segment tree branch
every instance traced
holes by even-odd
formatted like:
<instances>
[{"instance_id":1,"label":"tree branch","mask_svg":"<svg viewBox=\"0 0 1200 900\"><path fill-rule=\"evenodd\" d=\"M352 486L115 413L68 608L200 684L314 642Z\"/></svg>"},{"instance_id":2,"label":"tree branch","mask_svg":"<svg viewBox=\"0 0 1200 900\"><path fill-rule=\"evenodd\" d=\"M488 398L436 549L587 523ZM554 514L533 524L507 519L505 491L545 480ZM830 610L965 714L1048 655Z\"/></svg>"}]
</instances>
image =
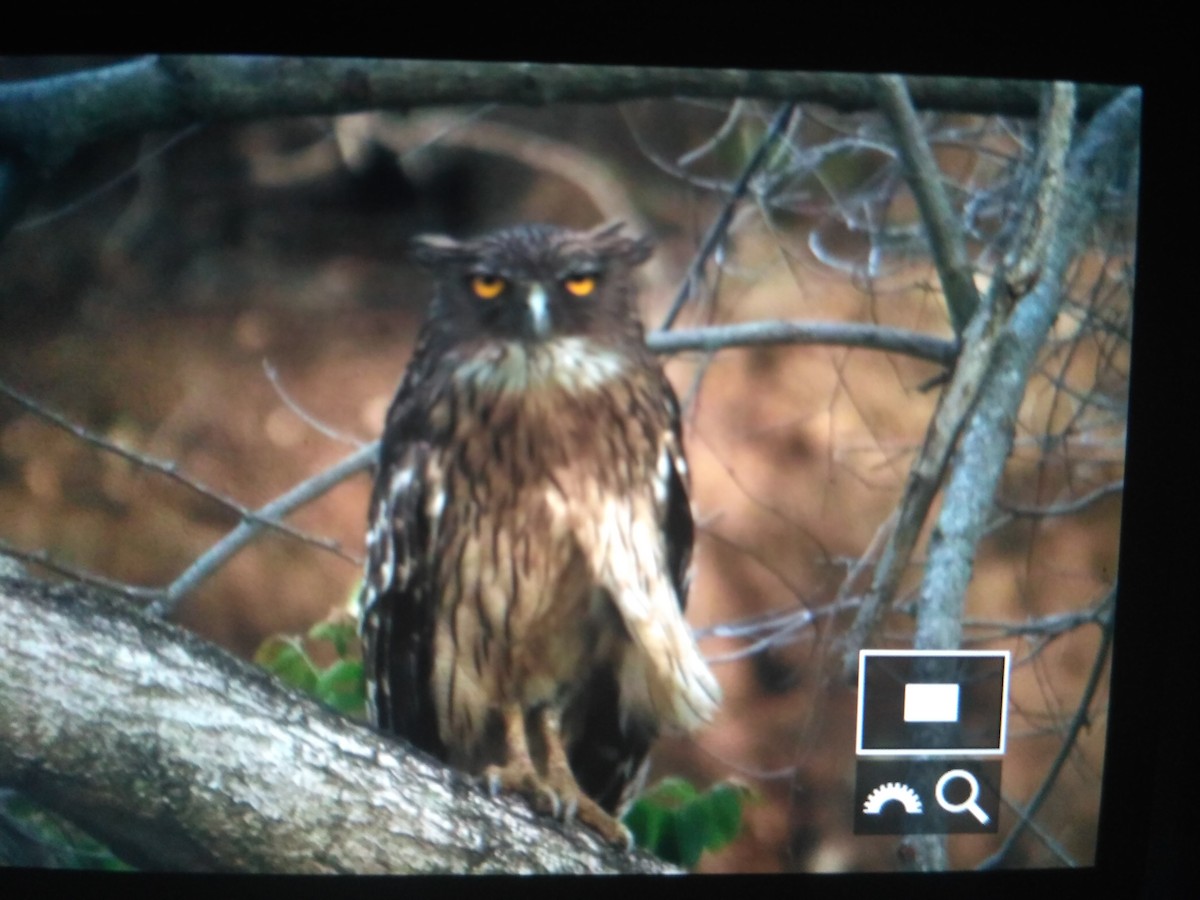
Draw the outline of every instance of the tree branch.
<instances>
[{"instance_id":1,"label":"tree branch","mask_svg":"<svg viewBox=\"0 0 1200 900\"><path fill-rule=\"evenodd\" d=\"M178 463L172 460L164 460L134 451L113 442L69 420L64 416L12 387L0 379L0 393L32 414L72 435L81 441L115 455L140 467L160 474L235 513L246 522L254 524L258 529L269 528L308 544L333 553L351 562L359 562L333 541L313 536L294 528L271 514L252 511L231 498L180 471Z\"/></svg>"},{"instance_id":2,"label":"tree branch","mask_svg":"<svg viewBox=\"0 0 1200 900\"><path fill-rule=\"evenodd\" d=\"M1062 304L1064 275L1097 211L1101 194L1111 181L1121 155L1136 138L1140 111L1139 91L1130 88L1100 113L1090 125L1071 156L1062 198L1061 226L1049 240L1036 287L1015 306L999 337L992 371L981 389L981 398L966 426L931 542L918 604L928 607L927 615L919 617L915 646L922 649L953 649L961 643L962 607L978 543L986 526L999 480L1011 448L1016 417L1035 358Z\"/></svg>"},{"instance_id":3,"label":"tree branch","mask_svg":"<svg viewBox=\"0 0 1200 900\"><path fill-rule=\"evenodd\" d=\"M1107 666L1112 643L1114 626L1113 615L1116 593L1114 588L1100 605L1099 620L1101 631L1101 640L1078 705L1066 728L1062 744L1037 791L1023 810L1018 810L1019 816L1016 826L1009 832L1000 848L979 865L978 869L992 869L1000 866L1026 828L1030 827L1076 744L1080 733L1090 720L1092 704L1103 672Z\"/></svg>"},{"instance_id":4,"label":"tree branch","mask_svg":"<svg viewBox=\"0 0 1200 900\"><path fill-rule=\"evenodd\" d=\"M963 231L946 195L933 153L924 137L903 78L898 75L879 76L877 84L879 104L893 131L909 185L917 201L928 238L929 247L939 275L955 334L961 337L980 302L973 280L974 270L967 256Z\"/></svg>"},{"instance_id":5,"label":"tree branch","mask_svg":"<svg viewBox=\"0 0 1200 900\"><path fill-rule=\"evenodd\" d=\"M258 510L254 518L248 518L208 550L166 588L162 596L147 607L147 613L154 616L169 616L192 590L211 575L232 556L252 540L266 527L265 522L282 517L322 495L347 478L370 467L378 456L378 440L362 447L322 473L307 480Z\"/></svg>"},{"instance_id":6,"label":"tree branch","mask_svg":"<svg viewBox=\"0 0 1200 900\"><path fill-rule=\"evenodd\" d=\"M788 103L777 113L768 130L745 165L716 219L712 223L691 263L673 302L660 326L659 331L666 331L670 329L684 304L694 292L701 278L704 267L723 239L732 221L734 211L749 187L750 180L764 163L769 153L792 120L796 107L796 103Z\"/></svg>"},{"instance_id":7,"label":"tree branch","mask_svg":"<svg viewBox=\"0 0 1200 900\"><path fill-rule=\"evenodd\" d=\"M556 102L609 102L646 97L756 98L821 103L846 112L873 108L876 103L872 76L851 74L551 64L256 56L147 56L107 67L31 81L0 85L0 146L53 169L81 145L115 135L174 126L202 120L248 119L276 115L331 114L381 108L487 102L541 105ZM1016 80L917 77L909 81L913 102L920 108L1033 116L1039 111L1039 82ZM1094 84L1081 90L1081 113L1089 114L1117 94L1115 88Z\"/></svg>"},{"instance_id":8,"label":"tree branch","mask_svg":"<svg viewBox=\"0 0 1200 900\"><path fill-rule=\"evenodd\" d=\"M945 366L952 365L956 354L955 342L918 332L858 323L838 322L761 320L752 322L712 326L667 332L657 331L647 336L647 344L653 352L666 354L694 350L710 352L736 347L790 345L814 345L847 346L899 353Z\"/></svg>"},{"instance_id":9,"label":"tree branch","mask_svg":"<svg viewBox=\"0 0 1200 900\"><path fill-rule=\"evenodd\" d=\"M75 585L53 587L34 580L0 574L0 779L104 841L125 860L142 868L200 871L411 873L667 872L670 867L642 853L627 854L601 846L591 834L537 815L516 798L493 799L467 778L288 689L266 673L169 624L141 616L119 599Z\"/></svg>"},{"instance_id":10,"label":"tree branch","mask_svg":"<svg viewBox=\"0 0 1200 900\"><path fill-rule=\"evenodd\" d=\"M960 435L964 433L958 459L927 560L922 595L944 605L923 619L928 625L918 629L917 648L954 648L961 639L961 608L975 553L1012 440L1012 426L1034 358L1063 299L1063 276L1096 212L1099 192L1104 189L1120 154L1135 137L1140 107L1140 91L1129 88L1095 118L1072 152L1063 190L1059 227L1047 243L1037 285L1005 319L1006 306L993 290L966 330L962 355L929 429L921 455L910 472L897 525L873 577L871 589L843 643L842 665L844 675L856 671L857 657L886 602L892 597ZM951 491L968 507L955 506Z\"/></svg>"}]
</instances>

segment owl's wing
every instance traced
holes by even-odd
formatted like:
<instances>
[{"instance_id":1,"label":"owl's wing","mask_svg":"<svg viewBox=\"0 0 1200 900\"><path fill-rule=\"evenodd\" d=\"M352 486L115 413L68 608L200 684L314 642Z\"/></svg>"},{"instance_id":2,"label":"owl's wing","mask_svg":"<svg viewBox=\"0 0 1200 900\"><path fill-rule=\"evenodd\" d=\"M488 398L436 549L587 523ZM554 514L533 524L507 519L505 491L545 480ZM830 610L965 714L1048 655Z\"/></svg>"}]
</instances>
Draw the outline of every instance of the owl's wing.
<instances>
[{"instance_id":1,"label":"owl's wing","mask_svg":"<svg viewBox=\"0 0 1200 900\"><path fill-rule=\"evenodd\" d=\"M431 531L426 502L429 487L425 479L431 446L420 438L419 412L410 391L402 390L391 410L381 445L380 465L373 493L368 538L368 559L361 604L364 670L368 692L368 708L373 722L380 730L401 735L418 747L439 757L444 755L430 688L431 660L436 603L429 576Z\"/></svg>"},{"instance_id":2,"label":"owl's wing","mask_svg":"<svg viewBox=\"0 0 1200 900\"><path fill-rule=\"evenodd\" d=\"M669 426L661 451L664 459L657 469L656 476L659 480L656 493L660 500L660 520L666 545L669 572L678 595L681 610L685 610L690 579L690 567L694 536L694 524L688 490L688 472L686 460L683 453L681 415L679 404L672 388L663 376L664 398L668 412Z\"/></svg>"},{"instance_id":3,"label":"owl's wing","mask_svg":"<svg viewBox=\"0 0 1200 900\"><path fill-rule=\"evenodd\" d=\"M641 791L645 778L649 750L657 735L657 724L622 714L619 684L613 670L605 669L594 674L587 690L589 699L587 716L571 756L572 769L583 789L607 810L616 814ZM682 448L680 408L672 388L664 377L661 383L668 424L659 446L659 459L654 471L658 519L665 544L668 573L682 611L686 605L694 527L687 487L688 471Z\"/></svg>"}]
</instances>

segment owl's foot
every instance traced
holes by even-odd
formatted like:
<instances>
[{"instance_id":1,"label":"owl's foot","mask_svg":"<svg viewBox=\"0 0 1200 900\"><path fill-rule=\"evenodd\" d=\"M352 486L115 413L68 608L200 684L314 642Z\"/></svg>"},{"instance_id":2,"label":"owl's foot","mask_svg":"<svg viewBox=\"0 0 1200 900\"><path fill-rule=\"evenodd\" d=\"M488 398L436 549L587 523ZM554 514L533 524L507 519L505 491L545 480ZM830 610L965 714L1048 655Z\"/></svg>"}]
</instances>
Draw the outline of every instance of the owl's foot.
<instances>
[{"instance_id":1,"label":"owl's foot","mask_svg":"<svg viewBox=\"0 0 1200 900\"><path fill-rule=\"evenodd\" d=\"M503 792L515 793L527 799L536 811L542 814L558 817L562 810L562 803L556 792L542 780L531 764L528 768L520 763L510 763L504 766L489 766L483 771L482 779L490 795L494 798Z\"/></svg>"},{"instance_id":2,"label":"owl's foot","mask_svg":"<svg viewBox=\"0 0 1200 900\"><path fill-rule=\"evenodd\" d=\"M506 704L501 710L504 721L508 762L504 766L492 765L484 769L482 779L490 794L495 797L502 791L513 792L525 797L538 812L558 817L562 808L558 795L544 782L533 764L528 747L523 711L518 704Z\"/></svg>"},{"instance_id":3,"label":"owl's foot","mask_svg":"<svg viewBox=\"0 0 1200 900\"><path fill-rule=\"evenodd\" d=\"M560 735L560 722L556 712L547 707L541 711L540 718L542 732L547 752L547 771L545 783L560 801L563 821L575 819L597 833L608 843L623 849L631 849L634 843L631 832L618 820L607 812L580 788L574 775L569 766L568 758Z\"/></svg>"}]
</instances>

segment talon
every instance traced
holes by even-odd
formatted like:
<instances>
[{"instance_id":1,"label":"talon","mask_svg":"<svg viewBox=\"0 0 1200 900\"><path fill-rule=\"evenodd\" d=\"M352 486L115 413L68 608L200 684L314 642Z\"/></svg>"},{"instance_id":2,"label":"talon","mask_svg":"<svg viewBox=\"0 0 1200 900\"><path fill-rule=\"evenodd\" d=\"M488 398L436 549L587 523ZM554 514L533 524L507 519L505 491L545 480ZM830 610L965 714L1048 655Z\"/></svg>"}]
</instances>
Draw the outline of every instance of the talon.
<instances>
[{"instance_id":1,"label":"talon","mask_svg":"<svg viewBox=\"0 0 1200 900\"><path fill-rule=\"evenodd\" d=\"M563 800L560 818L565 822L569 822L575 818L578 812L579 804L578 797L573 795L562 798Z\"/></svg>"},{"instance_id":2,"label":"talon","mask_svg":"<svg viewBox=\"0 0 1200 900\"><path fill-rule=\"evenodd\" d=\"M502 786L502 781L498 767L491 766L487 769L481 777L480 780L487 792L492 798L496 798L500 793Z\"/></svg>"}]
</instances>

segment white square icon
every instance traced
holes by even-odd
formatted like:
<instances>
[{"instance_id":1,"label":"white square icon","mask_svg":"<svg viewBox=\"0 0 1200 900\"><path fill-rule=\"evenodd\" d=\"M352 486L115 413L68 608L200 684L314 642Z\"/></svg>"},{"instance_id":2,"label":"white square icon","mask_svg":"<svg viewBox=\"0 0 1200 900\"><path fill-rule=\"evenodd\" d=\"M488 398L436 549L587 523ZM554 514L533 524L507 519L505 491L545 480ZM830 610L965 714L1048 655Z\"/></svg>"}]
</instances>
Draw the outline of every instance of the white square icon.
<instances>
[{"instance_id":1,"label":"white square icon","mask_svg":"<svg viewBox=\"0 0 1200 900\"><path fill-rule=\"evenodd\" d=\"M1011 655L1009 650L916 650L860 650L856 753L860 756L1003 756L1006 746L1008 696Z\"/></svg>"},{"instance_id":2,"label":"white square icon","mask_svg":"<svg viewBox=\"0 0 1200 900\"><path fill-rule=\"evenodd\" d=\"M946 684L936 683L906 683L904 690L904 722L957 722L959 718L959 685L955 683Z\"/></svg>"}]
</instances>

